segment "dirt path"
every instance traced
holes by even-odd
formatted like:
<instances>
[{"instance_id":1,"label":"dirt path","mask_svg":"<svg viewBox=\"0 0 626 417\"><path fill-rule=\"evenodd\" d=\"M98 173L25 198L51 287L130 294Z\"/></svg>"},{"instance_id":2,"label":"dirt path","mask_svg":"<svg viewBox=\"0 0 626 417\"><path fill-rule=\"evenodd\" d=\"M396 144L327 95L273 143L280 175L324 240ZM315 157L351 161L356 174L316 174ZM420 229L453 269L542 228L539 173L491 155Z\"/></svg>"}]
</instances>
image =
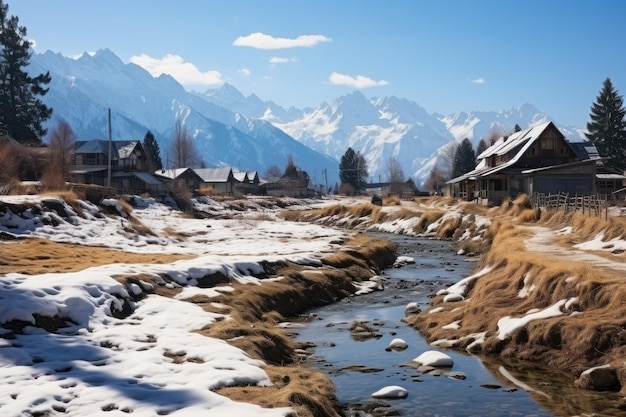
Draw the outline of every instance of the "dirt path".
<instances>
[{"instance_id":1,"label":"dirt path","mask_svg":"<svg viewBox=\"0 0 626 417\"><path fill-rule=\"evenodd\" d=\"M609 269L615 271L619 271L626 272L626 262L614 261L592 253L572 247L566 248L555 242L555 233L551 228L540 226L521 226L532 233L532 237L525 240L526 250L531 251L540 252L544 254L552 254L562 259L570 260L573 262L579 262L586 263L595 267Z\"/></svg>"}]
</instances>

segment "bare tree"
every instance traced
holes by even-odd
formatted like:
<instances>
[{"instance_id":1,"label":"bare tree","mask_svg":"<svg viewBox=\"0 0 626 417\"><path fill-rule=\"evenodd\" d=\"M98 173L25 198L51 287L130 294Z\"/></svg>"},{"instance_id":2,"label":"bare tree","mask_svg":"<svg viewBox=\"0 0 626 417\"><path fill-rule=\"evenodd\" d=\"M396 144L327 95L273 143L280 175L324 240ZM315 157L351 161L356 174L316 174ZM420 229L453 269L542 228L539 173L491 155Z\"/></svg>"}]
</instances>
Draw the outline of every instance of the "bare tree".
<instances>
[{"instance_id":1,"label":"bare tree","mask_svg":"<svg viewBox=\"0 0 626 417\"><path fill-rule=\"evenodd\" d=\"M402 192L404 184L404 173L402 168L399 162L395 156L391 156L387 162L386 171L387 178L390 185L390 193L400 195Z\"/></svg>"},{"instance_id":2,"label":"bare tree","mask_svg":"<svg viewBox=\"0 0 626 417\"><path fill-rule=\"evenodd\" d=\"M446 181L452 178L452 171L454 163L454 159L456 154L457 149L459 145L456 141L452 141L447 144L443 146L437 158L436 166L438 171L438 174Z\"/></svg>"},{"instance_id":3,"label":"bare tree","mask_svg":"<svg viewBox=\"0 0 626 417\"><path fill-rule=\"evenodd\" d=\"M488 132L482 140L483 140L490 146L494 144L498 139L502 137L507 136L507 131L506 133L505 129L498 125L494 125Z\"/></svg>"},{"instance_id":4,"label":"bare tree","mask_svg":"<svg viewBox=\"0 0 626 417\"><path fill-rule=\"evenodd\" d=\"M177 120L176 122L174 139L169 149L168 156L168 162L169 168L185 168L189 167L194 168L200 166L200 160L194 143L186 128L182 124L181 120Z\"/></svg>"},{"instance_id":5,"label":"bare tree","mask_svg":"<svg viewBox=\"0 0 626 417\"><path fill-rule=\"evenodd\" d=\"M48 147L48 160L41 179L44 188L51 189L65 189L65 183L70 177L70 170L73 163L76 142L74 133L68 122L61 120L51 133L50 141Z\"/></svg>"},{"instance_id":6,"label":"bare tree","mask_svg":"<svg viewBox=\"0 0 626 417\"><path fill-rule=\"evenodd\" d=\"M275 165L271 165L267 170L265 176L268 180L275 180L281 177L282 173L279 167Z\"/></svg>"},{"instance_id":7,"label":"bare tree","mask_svg":"<svg viewBox=\"0 0 626 417\"><path fill-rule=\"evenodd\" d=\"M424 190L437 194L441 194L444 185L446 180L442 174L437 164L431 171L429 176L422 186Z\"/></svg>"}]
</instances>

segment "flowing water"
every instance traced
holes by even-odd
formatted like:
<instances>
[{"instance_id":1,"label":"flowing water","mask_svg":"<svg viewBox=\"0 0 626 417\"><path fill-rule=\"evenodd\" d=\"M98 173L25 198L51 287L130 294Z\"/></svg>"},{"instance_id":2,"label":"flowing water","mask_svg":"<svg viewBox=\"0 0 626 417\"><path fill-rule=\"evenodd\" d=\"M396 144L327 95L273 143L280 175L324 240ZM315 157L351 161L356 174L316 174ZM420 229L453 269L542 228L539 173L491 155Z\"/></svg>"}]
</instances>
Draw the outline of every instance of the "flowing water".
<instances>
[{"instance_id":1,"label":"flowing water","mask_svg":"<svg viewBox=\"0 0 626 417\"><path fill-rule=\"evenodd\" d=\"M616 401L614 396L574 389L572 376L534 364L473 356L461 351L430 347L419 333L402 322L405 306L411 302L417 302L423 310L429 307L431 298L438 291L471 274L476 262L455 253L451 242L392 235L383 235L397 244L398 254L413 257L416 264L386 270L383 276L385 290L345 299L340 302L310 311L302 317L304 325L296 330L296 340L314 345L304 363L329 375L335 386L339 401L346 406L348 415L357 416L373 415L435 416L570 416L596 413L596 415L621 415L620 411L612 408ZM443 351L454 360L453 368L424 373L409 365L412 360L427 350ZM397 385L409 390L406 399L376 400L370 395L383 387ZM355 321L364 322L375 331L374 337L355 338L349 329ZM403 352L386 349L393 338L401 338L409 345Z\"/></svg>"}]
</instances>

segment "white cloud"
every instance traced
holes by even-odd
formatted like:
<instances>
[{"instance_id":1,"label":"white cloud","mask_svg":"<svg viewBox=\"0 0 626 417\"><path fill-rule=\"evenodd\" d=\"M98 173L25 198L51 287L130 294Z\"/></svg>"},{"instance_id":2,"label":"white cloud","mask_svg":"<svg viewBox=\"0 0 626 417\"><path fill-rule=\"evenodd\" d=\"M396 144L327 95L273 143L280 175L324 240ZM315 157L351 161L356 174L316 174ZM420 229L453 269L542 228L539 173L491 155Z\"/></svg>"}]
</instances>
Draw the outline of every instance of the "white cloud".
<instances>
[{"instance_id":1,"label":"white cloud","mask_svg":"<svg viewBox=\"0 0 626 417\"><path fill-rule=\"evenodd\" d=\"M322 35L302 35L295 38L277 38L260 32L256 32L246 36L239 36L233 43L234 46L245 46L254 48L267 50L276 49L283 49L301 47L312 47L318 45L319 43L332 41L332 39Z\"/></svg>"},{"instance_id":2,"label":"white cloud","mask_svg":"<svg viewBox=\"0 0 626 417\"><path fill-rule=\"evenodd\" d=\"M251 71L249 69L245 68L242 68L237 71L244 76L249 77L251 75Z\"/></svg>"},{"instance_id":3,"label":"white cloud","mask_svg":"<svg viewBox=\"0 0 626 417\"><path fill-rule=\"evenodd\" d=\"M287 63L292 62L297 62L297 58L290 58L276 57L272 57L269 62L274 65L279 64Z\"/></svg>"},{"instance_id":4,"label":"white cloud","mask_svg":"<svg viewBox=\"0 0 626 417\"><path fill-rule=\"evenodd\" d=\"M486 80L484 78L480 77L481 78L471 79L470 81L475 84L485 84L486 82Z\"/></svg>"},{"instance_id":5,"label":"white cloud","mask_svg":"<svg viewBox=\"0 0 626 417\"><path fill-rule=\"evenodd\" d=\"M220 72L215 70L203 72L198 69L194 64L185 61L181 56L169 54L160 59L151 57L145 54L130 57L131 62L142 67L148 71L152 76L156 77L162 74L167 74L171 76L184 86L220 86L224 81Z\"/></svg>"},{"instance_id":6,"label":"white cloud","mask_svg":"<svg viewBox=\"0 0 626 417\"><path fill-rule=\"evenodd\" d=\"M371 87L384 86L388 85L388 82L384 80L377 81L365 76L359 75L355 77L349 75L333 72L329 77L329 83L336 85L342 85L357 89L369 88Z\"/></svg>"}]
</instances>

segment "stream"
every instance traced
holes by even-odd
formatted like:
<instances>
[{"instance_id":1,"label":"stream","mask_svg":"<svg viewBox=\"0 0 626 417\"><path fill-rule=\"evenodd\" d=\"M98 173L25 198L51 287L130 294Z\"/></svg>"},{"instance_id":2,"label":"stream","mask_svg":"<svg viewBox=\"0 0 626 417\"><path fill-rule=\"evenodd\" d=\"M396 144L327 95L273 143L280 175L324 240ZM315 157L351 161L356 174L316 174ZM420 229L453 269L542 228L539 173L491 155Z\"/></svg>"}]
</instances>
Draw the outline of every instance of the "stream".
<instances>
[{"instance_id":1,"label":"stream","mask_svg":"<svg viewBox=\"0 0 626 417\"><path fill-rule=\"evenodd\" d=\"M504 361L500 358L474 356L466 352L432 347L418 333L403 322L406 304L416 301L423 311L429 307L431 298L440 290L471 274L476 264L475 260L456 254L452 242L396 235L371 234L375 237L384 237L396 243L398 255L412 257L416 263L386 270L382 276L385 290L348 298L336 303L309 311L294 324L295 340L312 345L303 356L303 365L316 369L328 375L334 384L338 398L348 416L486 416L570 416L590 414L598 416L625 415L613 408L617 397L612 394L590 392L573 388L573 376L532 363ZM429 349L443 352L453 359L453 368L438 369L433 372L423 372L409 365L413 359ZM397 385L409 391L405 399L375 399L370 395L383 387ZM349 329L357 321L365 324L375 331L374 337L356 337ZM409 348L399 351L388 349L389 343L395 338L402 338Z\"/></svg>"}]
</instances>

